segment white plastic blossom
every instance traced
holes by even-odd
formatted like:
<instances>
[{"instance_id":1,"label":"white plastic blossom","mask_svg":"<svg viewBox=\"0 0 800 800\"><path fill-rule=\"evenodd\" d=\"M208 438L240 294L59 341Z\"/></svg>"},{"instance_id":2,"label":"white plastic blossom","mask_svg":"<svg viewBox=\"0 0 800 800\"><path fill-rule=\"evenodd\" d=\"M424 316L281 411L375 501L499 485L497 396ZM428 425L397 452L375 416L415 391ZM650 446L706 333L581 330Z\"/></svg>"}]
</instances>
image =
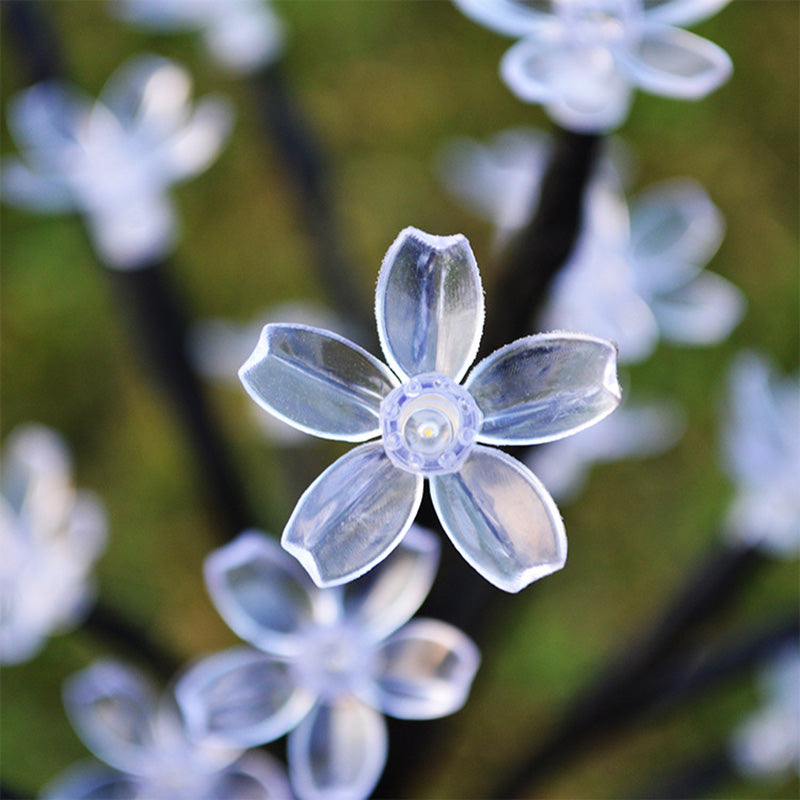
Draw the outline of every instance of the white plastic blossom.
<instances>
[{"instance_id":1,"label":"white plastic blossom","mask_svg":"<svg viewBox=\"0 0 800 800\"><path fill-rule=\"evenodd\" d=\"M474 256L465 236L432 236L412 227L401 232L384 257L377 285L376 312L380 342L389 367L352 342L324 330L298 325L267 325L253 354L239 372L246 389L260 406L302 430L326 438L357 442L380 438L353 449L330 466L302 495L283 532L282 545L300 560L319 586L335 585L357 578L382 560L398 545L418 511L426 477L439 519L455 547L480 574L505 591L516 591L563 566L566 558L566 535L557 507L538 479L520 462L490 445L523 445L555 440L584 429L613 411L621 399L616 377L616 347L609 341L582 334L552 333L524 337L498 350L477 364L460 384L478 349L484 318L483 290Z\"/></svg>"},{"instance_id":2,"label":"white plastic blossom","mask_svg":"<svg viewBox=\"0 0 800 800\"><path fill-rule=\"evenodd\" d=\"M179 680L175 693L191 731L197 739L249 746L273 740L289 732L287 749L291 783L300 800L361 800L371 793L385 765L388 744L384 714L405 719L431 719L454 713L465 703L479 662L479 653L470 639L449 624L428 618L409 621L431 588L438 561L438 539L415 525L402 544L371 574L344 587L318 590L295 561L267 536L251 530L209 556L205 563L206 582L214 604L233 631L259 649L237 647L202 659Z\"/></svg>"},{"instance_id":3,"label":"white plastic blossom","mask_svg":"<svg viewBox=\"0 0 800 800\"><path fill-rule=\"evenodd\" d=\"M504 56L500 66L501 76L512 92L524 101L542 104L552 119L565 128L582 132L595 132L615 129L627 118L634 88L670 97L692 100L701 99L724 83L733 71L730 59L721 48L707 40L676 27L694 24L716 13L731 0L540 0L453 0L468 17L500 33L520 39Z\"/></svg>"},{"instance_id":4,"label":"white plastic blossom","mask_svg":"<svg viewBox=\"0 0 800 800\"><path fill-rule=\"evenodd\" d=\"M100 503L88 492L76 491L72 483L70 456L61 438L50 429L37 425L24 425L12 432L7 441L3 456L0 506L0 663L13 664L28 660L38 653L52 633L68 630L79 624L90 608L94 595L94 585L91 575L93 565L106 544L106 518Z\"/></svg>"},{"instance_id":5,"label":"white plastic blossom","mask_svg":"<svg viewBox=\"0 0 800 800\"><path fill-rule=\"evenodd\" d=\"M743 723L735 732L732 742L732 752L734 760L742 773L751 777L773 777L788 773L800 774L800 651L795 645L781 652L764 672L760 683L765 702L762 708Z\"/></svg>"},{"instance_id":6,"label":"white plastic blossom","mask_svg":"<svg viewBox=\"0 0 800 800\"><path fill-rule=\"evenodd\" d=\"M167 692L160 700L149 681L134 669L112 660L101 660L67 680L64 689L65 706L74 728L86 746L104 763L90 762L80 763L54 779L44 790L44 800L95 800L109 798L133 800L291 800L292 795L283 768L265 753L244 753L244 748L190 740L172 694Z\"/></svg>"},{"instance_id":7,"label":"white plastic blossom","mask_svg":"<svg viewBox=\"0 0 800 800\"><path fill-rule=\"evenodd\" d=\"M197 29L201 31L206 47L213 58L224 67L237 73L247 73L268 65L278 59L284 52L286 40L285 25L266 0L112 0L116 12L121 18L151 30L166 33Z\"/></svg>"},{"instance_id":8,"label":"white plastic blossom","mask_svg":"<svg viewBox=\"0 0 800 800\"><path fill-rule=\"evenodd\" d=\"M719 248L725 230L722 215L699 184L687 178L657 183L633 199L628 209L616 170L604 161L586 191L582 230L569 259L552 284L542 322L543 327L585 331L614 340L619 348L620 362L633 363L648 358L660 339L680 344L705 345L722 341L740 321L745 307L745 298L733 283L703 268ZM528 221L536 208L549 145L547 139L536 131L514 130L500 133L487 145L461 139L445 151L441 170L446 186L472 209L493 222L505 241Z\"/></svg>"},{"instance_id":9,"label":"white plastic blossom","mask_svg":"<svg viewBox=\"0 0 800 800\"><path fill-rule=\"evenodd\" d=\"M0 167L4 202L40 213L79 212L85 217L97 254L109 267L123 270L134 269L170 253L177 237L175 217L167 191L170 186L202 172L214 160L230 130L233 116L228 102L219 97L206 97L193 108L190 103L191 81L187 71L170 61L146 54L132 58L113 75L95 101L75 87L58 81L41 82L12 97L7 108L8 125L21 154L4 158Z\"/></svg>"},{"instance_id":10,"label":"white plastic blossom","mask_svg":"<svg viewBox=\"0 0 800 800\"><path fill-rule=\"evenodd\" d=\"M727 516L726 529L732 539L759 546L774 556L793 557L800 554L800 381L797 376L778 378L769 362L763 356L747 351L737 358L730 371L727 411L723 433L724 465L734 483L736 493Z\"/></svg>"},{"instance_id":11,"label":"white plastic blossom","mask_svg":"<svg viewBox=\"0 0 800 800\"><path fill-rule=\"evenodd\" d=\"M683 433L684 417L677 408L665 402L633 403L623 401L622 405L610 416L596 425L576 435L533 450L525 461L557 500L566 501L575 498L583 487L592 465L631 458L645 458L660 454L673 445Z\"/></svg>"}]
</instances>

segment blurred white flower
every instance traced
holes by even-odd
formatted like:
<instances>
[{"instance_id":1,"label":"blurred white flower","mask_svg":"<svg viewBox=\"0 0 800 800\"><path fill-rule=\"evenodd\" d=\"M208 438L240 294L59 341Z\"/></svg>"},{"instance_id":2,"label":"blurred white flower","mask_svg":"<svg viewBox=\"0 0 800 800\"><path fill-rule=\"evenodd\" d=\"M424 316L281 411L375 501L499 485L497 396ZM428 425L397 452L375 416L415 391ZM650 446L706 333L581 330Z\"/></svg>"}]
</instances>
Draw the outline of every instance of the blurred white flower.
<instances>
[{"instance_id":1,"label":"blurred white flower","mask_svg":"<svg viewBox=\"0 0 800 800\"><path fill-rule=\"evenodd\" d=\"M434 236L410 227L400 232L383 259L376 291L376 321L386 364L341 336L304 325L266 325L254 351L238 373L249 394L263 409L312 434L330 439L365 443L336 460L302 495L283 532L282 545L300 561L320 587L351 581L376 565L396 547L416 516L427 478L437 515L457 551L489 582L512 593L563 567L566 559L566 535L557 507L539 480L520 462L491 445L538 444L568 436L604 418L619 405L620 392L616 377L616 347L607 340L585 334L555 333L524 337L494 351L465 374L475 358L483 328L483 290L474 254L463 235Z\"/></svg>"},{"instance_id":2,"label":"blurred white flower","mask_svg":"<svg viewBox=\"0 0 800 800\"><path fill-rule=\"evenodd\" d=\"M114 10L122 19L154 31L168 33L179 31L200 29L210 55L224 67L235 72L246 73L268 65L282 56L286 41L286 27L266 0L112 0Z\"/></svg>"},{"instance_id":3,"label":"blurred white flower","mask_svg":"<svg viewBox=\"0 0 800 800\"><path fill-rule=\"evenodd\" d=\"M129 60L109 79L96 102L69 84L56 81L41 82L11 98L7 108L8 125L21 155L5 157L0 165L3 201L39 213L81 212L85 218L98 256L110 267L123 270L134 269L169 254L175 245L176 223L167 191L171 185L203 172L216 157L232 126L232 111L227 101L219 97L204 98L193 109L190 102L191 78L183 68L161 57L142 55Z\"/></svg>"},{"instance_id":4,"label":"blurred white flower","mask_svg":"<svg viewBox=\"0 0 800 800\"><path fill-rule=\"evenodd\" d=\"M400 546L368 576L345 587L318 590L295 561L267 536L251 530L206 558L205 579L214 604L233 631L259 649L236 647L201 660L178 681L175 693L190 731L197 740L251 746L270 741L288 733L288 758L291 782L300 800L361 800L369 795L379 779L387 757L387 732L383 714L408 719L431 719L454 713L465 703L479 662L479 653L470 639L452 626L433 619L419 619L408 622L424 600L432 584L438 562L438 540L430 533L414 526Z\"/></svg>"},{"instance_id":5,"label":"blurred white flower","mask_svg":"<svg viewBox=\"0 0 800 800\"><path fill-rule=\"evenodd\" d=\"M778 378L772 366L763 356L748 351L738 356L731 369L729 380L729 394L723 432L723 465L734 483L736 493L727 516L726 528L729 536L736 540L759 546L774 556L795 557L800 553L800 381L797 376Z\"/></svg>"},{"instance_id":6,"label":"blurred white flower","mask_svg":"<svg viewBox=\"0 0 800 800\"><path fill-rule=\"evenodd\" d=\"M800 775L800 651L795 645L781 652L761 675L761 686L764 703L763 707L741 725L735 733L731 744L733 758L741 772L751 777L771 777L790 772Z\"/></svg>"},{"instance_id":7,"label":"blurred white flower","mask_svg":"<svg viewBox=\"0 0 800 800\"><path fill-rule=\"evenodd\" d=\"M225 319L209 319L200 321L193 326L189 342L192 358L199 372L211 380L229 384L241 393L241 384L238 378L238 369L252 351L252 344L258 337L265 324L272 322L297 323L304 322L315 327L325 328L353 339L357 332L324 306L310 302L293 302L289 301L266 309L255 317L252 322L240 323ZM284 446L302 446L310 441L308 435L271 415L264 415L258 407L248 402L248 410L267 439Z\"/></svg>"},{"instance_id":8,"label":"blurred white flower","mask_svg":"<svg viewBox=\"0 0 800 800\"><path fill-rule=\"evenodd\" d=\"M470 18L500 33L520 39L503 57L499 71L511 91L527 102L542 103L552 119L565 128L583 132L605 131L618 127L627 118L634 88L669 97L698 100L720 86L730 75L733 67L727 54L714 43L674 26L692 25L714 14L731 0L549 0L454 0L455 4Z\"/></svg>"},{"instance_id":9,"label":"blurred white flower","mask_svg":"<svg viewBox=\"0 0 800 800\"><path fill-rule=\"evenodd\" d=\"M92 762L78 764L53 780L44 790L44 800L96 800L100 798L124 798L128 800L291 800L291 792L283 768L265 753L243 753L245 748L193 742L188 737L173 696L167 692L159 702L153 687L145 677L124 664L103 659L67 680L64 689L65 706L74 728L84 743L104 764Z\"/></svg>"},{"instance_id":10,"label":"blurred white flower","mask_svg":"<svg viewBox=\"0 0 800 800\"><path fill-rule=\"evenodd\" d=\"M562 502L569 501L579 494L593 465L631 458L644 458L658 455L672 446L683 433L685 421L679 409L668 403L634 403L624 400L621 406L609 417L594 426L571 437L532 450L525 462L540 479L554 498Z\"/></svg>"},{"instance_id":11,"label":"blurred white flower","mask_svg":"<svg viewBox=\"0 0 800 800\"><path fill-rule=\"evenodd\" d=\"M741 292L727 280L704 269L720 245L724 232L723 217L700 185L686 178L660 182L633 199L629 213L616 169L604 160L585 192L583 228L570 257L554 280L540 326L546 329L581 330L616 341L621 363L639 362L651 354L660 338L679 344L700 345L713 344L726 338L744 314L745 300ZM460 139L443 152L440 171L444 184L465 204L494 223L506 241L528 221L536 209L549 148L547 137L521 129L500 133L487 145Z\"/></svg>"},{"instance_id":12,"label":"blurred white flower","mask_svg":"<svg viewBox=\"0 0 800 800\"><path fill-rule=\"evenodd\" d=\"M90 573L106 542L106 518L100 503L88 492L76 491L72 482L70 456L61 438L50 429L32 424L18 428L10 434L4 448L0 506L0 663L11 664L28 660L38 653L52 633L67 630L79 624L90 608L94 595L94 585Z\"/></svg>"}]
</instances>

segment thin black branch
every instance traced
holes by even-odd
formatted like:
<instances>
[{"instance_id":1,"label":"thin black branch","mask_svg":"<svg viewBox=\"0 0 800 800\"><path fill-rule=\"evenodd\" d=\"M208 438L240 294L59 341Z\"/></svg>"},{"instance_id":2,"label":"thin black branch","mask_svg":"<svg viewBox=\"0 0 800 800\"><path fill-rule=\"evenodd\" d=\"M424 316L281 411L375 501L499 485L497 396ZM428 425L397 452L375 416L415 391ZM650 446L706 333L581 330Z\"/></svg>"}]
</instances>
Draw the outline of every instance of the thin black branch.
<instances>
[{"instance_id":1,"label":"thin black branch","mask_svg":"<svg viewBox=\"0 0 800 800\"><path fill-rule=\"evenodd\" d=\"M285 78L281 64L276 62L253 76L252 85L262 121L275 146L282 165L297 192L304 225L313 254L313 262L324 290L343 318L356 325L366 332L374 330L373 314L350 263L344 254L333 208L328 170L322 151L300 107L295 100Z\"/></svg>"},{"instance_id":2,"label":"thin black branch","mask_svg":"<svg viewBox=\"0 0 800 800\"><path fill-rule=\"evenodd\" d=\"M3 0L0 5L5 32L13 42L18 52L29 83L33 84L42 81L61 78L65 73L62 53L56 33L44 9L43 3L29 0Z\"/></svg>"}]
</instances>

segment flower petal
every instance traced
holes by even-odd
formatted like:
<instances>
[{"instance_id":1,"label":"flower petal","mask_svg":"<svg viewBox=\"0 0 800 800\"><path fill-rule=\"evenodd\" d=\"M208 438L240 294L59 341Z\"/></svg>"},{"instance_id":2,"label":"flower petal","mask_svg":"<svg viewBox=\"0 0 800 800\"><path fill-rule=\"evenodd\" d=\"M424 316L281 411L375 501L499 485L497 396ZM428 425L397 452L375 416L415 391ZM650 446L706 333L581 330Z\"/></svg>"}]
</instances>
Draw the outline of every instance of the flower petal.
<instances>
[{"instance_id":1,"label":"flower petal","mask_svg":"<svg viewBox=\"0 0 800 800\"><path fill-rule=\"evenodd\" d=\"M647 22L689 27L715 14L725 6L729 4L732 0L644 0L644 5Z\"/></svg>"},{"instance_id":2,"label":"flower petal","mask_svg":"<svg viewBox=\"0 0 800 800\"><path fill-rule=\"evenodd\" d=\"M345 616L368 637L374 641L380 641L409 620L421 605L431 588L438 564L440 548L438 539L433 533L413 524L399 545L375 568L358 580L347 584L344 595Z\"/></svg>"},{"instance_id":3,"label":"flower petal","mask_svg":"<svg viewBox=\"0 0 800 800\"><path fill-rule=\"evenodd\" d=\"M691 344L712 344L724 340L740 321L744 313L746 302L743 294L730 282L715 273L703 272L696 278L677 290L658 296L651 301L651 305L664 338L675 342Z\"/></svg>"},{"instance_id":4,"label":"flower petal","mask_svg":"<svg viewBox=\"0 0 800 800\"><path fill-rule=\"evenodd\" d=\"M67 679L64 686L64 700L66 711L75 730L87 747L101 760L122 771L141 775L146 768L154 738L153 724L156 700L153 688L141 674L125 665L109 660L101 660Z\"/></svg>"},{"instance_id":5,"label":"flower petal","mask_svg":"<svg viewBox=\"0 0 800 800\"><path fill-rule=\"evenodd\" d=\"M416 619L395 633L377 650L377 657L381 659L377 679L380 707L383 712L392 716L408 719L429 719L448 715L460 709L466 702L473 679L480 662L480 654L475 644L457 628L438 620Z\"/></svg>"},{"instance_id":6,"label":"flower petal","mask_svg":"<svg viewBox=\"0 0 800 800\"><path fill-rule=\"evenodd\" d=\"M655 26L648 29L635 50L630 54L619 54L620 61L634 83L647 91L667 96L688 99L700 99L718 87L728 79L732 71L732 64L728 54L714 43L686 31L666 26Z\"/></svg>"},{"instance_id":7,"label":"flower petal","mask_svg":"<svg viewBox=\"0 0 800 800\"><path fill-rule=\"evenodd\" d=\"M464 384L473 396L484 415L484 423L477 440L497 444L536 444L561 438L588 427L608 415L619 405L621 394L616 375L617 352L614 344L607 340L582 334L550 333L525 337L497 350L479 363L471 372Z\"/></svg>"},{"instance_id":8,"label":"flower petal","mask_svg":"<svg viewBox=\"0 0 800 800\"><path fill-rule=\"evenodd\" d=\"M431 493L434 505L444 528L454 545L468 562L486 579L505 591L517 592L533 581L562 568L566 560L567 544L565 532L557 507L544 487L524 465L501 451L476 446L460 472L431 477Z\"/></svg>"},{"instance_id":9,"label":"flower petal","mask_svg":"<svg viewBox=\"0 0 800 800\"><path fill-rule=\"evenodd\" d=\"M222 744L249 747L274 740L293 728L309 712L315 697L296 687L292 667L287 661L247 648L234 648L210 656L194 664L176 683L175 696L185 720L187 729L193 738Z\"/></svg>"},{"instance_id":10,"label":"flower petal","mask_svg":"<svg viewBox=\"0 0 800 800\"><path fill-rule=\"evenodd\" d=\"M350 451L325 470L300 498L283 533L281 545L301 562L318 586L329 586L344 583L362 575L386 557L399 543L411 524L422 499L423 477L396 468L385 454L382 442L364 444Z\"/></svg>"},{"instance_id":11,"label":"flower petal","mask_svg":"<svg viewBox=\"0 0 800 800\"><path fill-rule=\"evenodd\" d=\"M41 796L42 800L110 800L137 800L140 796L140 784L136 779L102 766L94 762L80 762L59 775L42 790Z\"/></svg>"},{"instance_id":12,"label":"flower petal","mask_svg":"<svg viewBox=\"0 0 800 800\"><path fill-rule=\"evenodd\" d=\"M544 24L552 23L552 15L549 11L549 0L528 0L524 5L514 0L454 0L454 4L468 17L479 24L498 32L515 37L526 36Z\"/></svg>"},{"instance_id":13,"label":"flower petal","mask_svg":"<svg viewBox=\"0 0 800 800\"><path fill-rule=\"evenodd\" d=\"M607 49L597 48L586 50L570 47L546 29L539 35L521 40L510 48L502 58L500 66L501 76L512 92L524 101L545 104L548 114L562 126L579 132L596 132L616 127L623 122L629 110L631 92L628 82L618 68L613 55Z\"/></svg>"},{"instance_id":14,"label":"flower petal","mask_svg":"<svg viewBox=\"0 0 800 800\"><path fill-rule=\"evenodd\" d=\"M290 774L293 787L300 800L363 800L369 796L377 783L386 762L388 744L385 721L380 713L353 697L345 696L331 704L318 704L290 735L288 741L288 755Z\"/></svg>"},{"instance_id":15,"label":"flower petal","mask_svg":"<svg viewBox=\"0 0 800 800\"><path fill-rule=\"evenodd\" d=\"M438 372L458 381L475 358L482 331L484 315L483 292L476 262L467 239L459 234L451 236L433 236L410 226L400 233L385 255L379 276L376 293L376 315L381 346L390 366L402 376L408 377L427 372Z\"/></svg>"},{"instance_id":16,"label":"flower petal","mask_svg":"<svg viewBox=\"0 0 800 800\"><path fill-rule=\"evenodd\" d=\"M204 564L205 581L214 604L227 623L239 636L266 652L287 656L296 654L301 644L297 636L297 632L325 612L321 607L334 601L328 596L318 592L298 564L281 549L277 542L257 531L247 531L232 542L209 555Z\"/></svg>"},{"instance_id":17,"label":"flower petal","mask_svg":"<svg viewBox=\"0 0 800 800\"><path fill-rule=\"evenodd\" d=\"M632 204L631 217L630 259L639 291L647 297L658 291L674 289L692 279L717 251L724 234L724 219L701 185L689 179L678 179L658 183L639 195Z\"/></svg>"},{"instance_id":18,"label":"flower petal","mask_svg":"<svg viewBox=\"0 0 800 800\"><path fill-rule=\"evenodd\" d=\"M2 198L5 203L38 213L54 214L73 210L75 206L71 193L61 178L55 175L37 171L28 167L19 158L7 157L0 162L0 177L2 181Z\"/></svg>"},{"instance_id":19,"label":"flower petal","mask_svg":"<svg viewBox=\"0 0 800 800\"><path fill-rule=\"evenodd\" d=\"M363 441L378 434L381 400L399 383L386 366L357 345L334 333L302 325L290 324L268 324L264 328L257 346L239 372L240 379L251 397L264 409L297 428L320 437L350 441Z\"/></svg>"},{"instance_id":20,"label":"flower petal","mask_svg":"<svg viewBox=\"0 0 800 800\"><path fill-rule=\"evenodd\" d=\"M226 769L216 781L213 793L208 796L214 800L286 800L291 800L292 793L284 768L274 759L266 753L252 751L246 754L234 764Z\"/></svg>"}]
</instances>

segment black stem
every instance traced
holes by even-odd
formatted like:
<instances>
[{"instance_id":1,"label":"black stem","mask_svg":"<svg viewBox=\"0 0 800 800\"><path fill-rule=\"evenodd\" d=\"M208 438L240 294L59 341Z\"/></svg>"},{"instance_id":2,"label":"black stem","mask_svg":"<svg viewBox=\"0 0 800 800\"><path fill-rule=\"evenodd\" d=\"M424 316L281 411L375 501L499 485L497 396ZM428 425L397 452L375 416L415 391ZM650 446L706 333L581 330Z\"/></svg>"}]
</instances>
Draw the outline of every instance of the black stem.
<instances>
[{"instance_id":1,"label":"black stem","mask_svg":"<svg viewBox=\"0 0 800 800\"><path fill-rule=\"evenodd\" d=\"M688 800L692 798L706 798L734 777L736 769L727 748L723 747L710 751L673 771L670 775L665 775L648 787L631 793L629 797L636 800Z\"/></svg>"},{"instance_id":2,"label":"black stem","mask_svg":"<svg viewBox=\"0 0 800 800\"><path fill-rule=\"evenodd\" d=\"M13 787L4 781L0 786L0 800L22 800L33 797L33 793L29 793L25 794L18 791L17 787Z\"/></svg>"},{"instance_id":3,"label":"black stem","mask_svg":"<svg viewBox=\"0 0 800 800\"><path fill-rule=\"evenodd\" d=\"M33 84L43 81L61 78L65 73L63 56L56 33L43 9L43 3L29 0L1 0L5 30L17 49L27 73L28 83Z\"/></svg>"},{"instance_id":4,"label":"black stem","mask_svg":"<svg viewBox=\"0 0 800 800\"><path fill-rule=\"evenodd\" d=\"M184 312L169 276L166 263L153 263L142 268L128 271L109 271L112 284L131 319L131 328L153 377L171 403L191 445L198 468L204 478L208 497L220 520L224 540L229 540L246 528L254 525L256 517L249 507L243 491L241 479L235 472L206 400L202 385L190 361L187 344L187 328Z\"/></svg>"},{"instance_id":5,"label":"black stem","mask_svg":"<svg viewBox=\"0 0 800 800\"><path fill-rule=\"evenodd\" d=\"M647 675L671 659L674 651L702 626L721 614L755 570L767 561L757 549L743 546L724 546L713 551L693 573L656 623L624 648L599 677L579 692L556 727L531 756L510 775L498 793L498 797L517 796L533 783L573 758L598 736L607 734L608 729L654 700L658 691L652 686L645 691L641 688Z\"/></svg>"},{"instance_id":6,"label":"black stem","mask_svg":"<svg viewBox=\"0 0 800 800\"><path fill-rule=\"evenodd\" d=\"M338 234L330 190L328 170L320 147L310 127L286 82L281 64L276 62L253 76L252 84L262 121L274 144L283 167L297 192L304 223L313 253L313 259L318 276L325 292L344 318L366 332L375 329L372 309L363 294L357 276L345 255Z\"/></svg>"},{"instance_id":7,"label":"black stem","mask_svg":"<svg viewBox=\"0 0 800 800\"><path fill-rule=\"evenodd\" d=\"M81 629L90 635L98 638L105 645L111 645L116 650L125 654L129 658L151 669L166 681L170 680L181 666L182 660L166 649L152 637L144 625L131 622L116 609L99 599L86 619Z\"/></svg>"}]
</instances>

